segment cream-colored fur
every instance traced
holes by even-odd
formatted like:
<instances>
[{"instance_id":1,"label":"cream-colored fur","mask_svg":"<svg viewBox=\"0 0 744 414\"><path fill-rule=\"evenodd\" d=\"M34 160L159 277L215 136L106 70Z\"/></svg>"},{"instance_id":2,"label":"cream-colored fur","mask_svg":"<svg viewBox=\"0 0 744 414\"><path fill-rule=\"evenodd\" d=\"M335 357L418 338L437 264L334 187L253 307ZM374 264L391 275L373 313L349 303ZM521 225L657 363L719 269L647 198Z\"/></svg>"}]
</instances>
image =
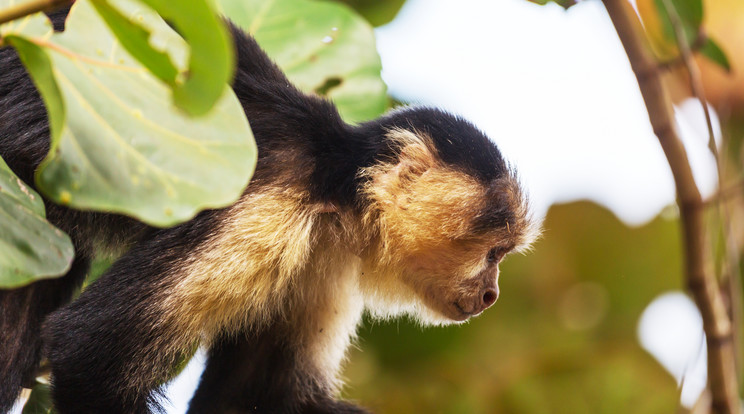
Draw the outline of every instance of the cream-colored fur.
<instances>
[{"instance_id":1,"label":"cream-colored fur","mask_svg":"<svg viewBox=\"0 0 744 414\"><path fill-rule=\"evenodd\" d=\"M472 221L485 206L486 189L471 176L445 167L427 136L406 130L392 130L387 137L400 150L396 158L363 170L362 176L367 182L362 195L369 204L361 211L340 211L336 206L313 204L302 184L285 178L282 185L269 183L251 184L252 189L224 215L225 219L204 247L194 253L182 268L174 269L178 282L169 289L160 316L155 323L170 325L178 337L166 339L175 346L171 351L175 356L199 341L206 345L221 332L249 332L278 324L289 330L305 373L317 376L320 384L334 391L338 386L337 374L365 307L375 316L384 317L407 313L428 324L453 323L453 318L446 308L463 296L482 289L475 277L489 267L485 256L494 245L510 249L527 241L528 220L523 217L504 229L496 229L486 234L470 235ZM514 209L525 208L517 185L505 187Z\"/></svg>"},{"instance_id":2,"label":"cream-colored fur","mask_svg":"<svg viewBox=\"0 0 744 414\"><path fill-rule=\"evenodd\" d=\"M340 224L345 220L330 217L329 207L310 203L306 193L288 188L265 187L247 194L225 215L231 219L225 221L203 250L195 252L184 268L172 270L179 274L179 282L171 289L165 302L160 323L170 324L180 337L167 339L178 347L188 348L197 340L206 345L221 332L239 332L265 328L280 319L283 328L292 330L296 343L291 345L301 351L301 364L307 364L305 371L316 375L321 384L335 391L340 384L336 379L345 351L353 337L362 314L364 302L358 287L360 260L349 248L353 245L341 242L349 232ZM173 348L174 353L183 352Z\"/></svg>"}]
</instances>

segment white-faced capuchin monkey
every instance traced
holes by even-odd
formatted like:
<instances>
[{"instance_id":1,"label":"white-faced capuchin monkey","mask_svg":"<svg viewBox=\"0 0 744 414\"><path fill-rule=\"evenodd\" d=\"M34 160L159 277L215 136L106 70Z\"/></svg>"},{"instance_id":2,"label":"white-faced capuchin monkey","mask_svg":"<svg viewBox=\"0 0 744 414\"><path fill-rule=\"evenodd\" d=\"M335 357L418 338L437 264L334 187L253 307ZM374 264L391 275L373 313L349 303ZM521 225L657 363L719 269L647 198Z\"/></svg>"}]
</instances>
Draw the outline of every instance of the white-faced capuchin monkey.
<instances>
[{"instance_id":1,"label":"white-faced capuchin monkey","mask_svg":"<svg viewBox=\"0 0 744 414\"><path fill-rule=\"evenodd\" d=\"M51 365L53 401L59 414L136 414L160 411L161 387L199 345L208 349L208 361L188 413L362 413L366 410L335 398L340 386L339 369L364 310L382 318L408 313L427 325L462 322L491 306L498 299L498 264L505 254L529 244L534 228L520 184L493 142L469 122L440 110L424 108L398 110L376 120L356 125L344 124L332 102L296 90L250 36L233 27L238 66L232 86L250 122L260 152L255 174L241 198L232 206L202 212L190 221L171 228L152 228L122 215L77 211L46 202L48 220L71 236L77 255L66 276L0 292L0 412L7 412L23 387L32 384L42 357ZM49 149L49 129L44 105L12 48L0 49L0 154L23 181L33 183L35 170ZM130 249L98 280L68 304L85 277L95 249L123 245ZM65 10L52 16L57 31L64 25Z\"/></svg>"}]
</instances>

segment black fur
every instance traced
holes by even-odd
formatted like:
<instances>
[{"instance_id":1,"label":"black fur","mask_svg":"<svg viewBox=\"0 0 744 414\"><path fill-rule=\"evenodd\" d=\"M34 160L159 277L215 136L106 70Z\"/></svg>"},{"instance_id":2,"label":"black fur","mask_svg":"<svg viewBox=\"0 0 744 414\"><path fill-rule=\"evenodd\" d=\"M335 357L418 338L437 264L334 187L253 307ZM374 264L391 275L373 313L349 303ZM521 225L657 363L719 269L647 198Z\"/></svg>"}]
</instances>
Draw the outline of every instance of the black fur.
<instances>
[{"instance_id":1,"label":"black fur","mask_svg":"<svg viewBox=\"0 0 744 414\"><path fill-rule=\"evenodd\" d=\"M290 332L285 331L279 326L271 331L249 336L234 337L226 336L222 338L210 349L208 362L199 387L190 403L189 414L234 413L250 412L285 413L337 413L360 414L368 412L348 403L332 400L322 388L310 378L296 375L297 372L302 372L301 362L296 360L294 350L288 347Z\"/></svg>"},{"instance_id":2,"label":"black fur","mask_svg":"<svg viewBox=\"0 0 744 414\"><path fill-rule=\"evenodd\" d=\"M78 256L69 273L60 279L40 282L21 289L0 292L0 413L10 409L22 385L30 383L41 357L40 325L46 316L71 298L87 271L91 254L101 244L134 246L75 301L51 314L44 323L44 348L53 370L53 396L59 413L142 413L159 410L157 390L183 356L154 346L166 342L172 333L152 326L149 304L161 300L160 293L178 281L162 276L167 270L177 266L205 241L225 215L225 210L204 211L189 222L167 229L153 229L129 218L112 214L80 212L46 202L48 220L71 235ZM383 138L390 128L402 127L428 134L445 162L487 183L509 172L496 147L474 126L445 112L432 109L407 109L355 127L344 123L331 102L298 92L251 38L233 27L238 62L233 87L249 119L260 152L254 179L247 191L270 182L276 185L275 170L278 165L311 183L310 194L314 201L354 208L361 206L359 169L395 154ZM361 413L365 410L333 399L323 384L319 384L296 358L296 351L286 346L287 329L277 326L238 337L223 337L210 349L208 366L191 404L191 413L250 412L275 413ZM42 101L11 47L0 50L0 154L19 177L33 186L34 171L49 149L48 125ZM66 10L53 14L54 28L61 29ZM287 166L288 148L295 155Z\"/></svg>"},{"instance_id":3,"label":"black fur","mask_svg":"<svg viewBox=\"0 0 744 414\"><path fill-rule=\"evenodd\" d=\"M15 290L0 290L0 371L0 413L6 413L11 409L21 387L32 387L41 356L42 345L40 335L42 321L47 314L70 300L76 287L82 283L89 266L89 259L83 255L78 255L67 274L61 278L43 281Z\"/></svg>"}]
</instances>

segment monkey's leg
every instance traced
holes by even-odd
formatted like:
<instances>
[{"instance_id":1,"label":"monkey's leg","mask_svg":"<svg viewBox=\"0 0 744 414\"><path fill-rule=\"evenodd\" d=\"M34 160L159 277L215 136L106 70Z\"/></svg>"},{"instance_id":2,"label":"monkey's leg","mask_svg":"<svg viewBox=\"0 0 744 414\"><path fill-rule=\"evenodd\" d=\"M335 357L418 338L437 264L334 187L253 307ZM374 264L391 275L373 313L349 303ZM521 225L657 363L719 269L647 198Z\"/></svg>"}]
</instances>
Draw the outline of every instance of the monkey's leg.
<instances>
[{"instance_id":1,"label":"monkey's leg","mask_svg":"<svg viewBox=\"0 0 744 414\"><path fill-rule=\"evenodd\" d=\"M176 330L164 306L169 290L181 275L176 265L177 257L184 257L178 246L164 244L162 240L149 240L141 243L116 262L108 272L83 292L79 299L49 316L43 330L46 352L52 367L52 389L55 406L59 413L111 413L139 414L160 410L158 394L160 385L172 375L172 369L193 347L197 339L191 334Z\"/></svg>"},{"instance_id":2,"label":"monkey's leg","mask_svg":"<svg viewBox=\"0 0 744 414\"><path fill-rule=\"evenodd\" d=\"M284 329L274 329L258 334L244 334L236 336L222 336L209 351L209 358L199 386L190 403L188 414L259 413L286 414L284 413L338 413L359 414L368 412L349 403L334 400L319 380L318 376L312 373L295 350L289 344L293 342L283 334Z\"/></svg>"},{"instance_id":3,"label":"monkey's leg","mask_svg":"<svg viewBox=\"0 0 744 414\"><path fill-rule=\"evenodd\" d=\"M16 400L22 386L30 387L33 383L34 378L41 356L41 325L46 315L70 300L74 292L81 284L89 268L90 261L87 257L78 255L75 259L68 273L60 278L40 281L18 289L8 290L0 290L0 413L8 412Z\"/></svg>"}]
</instances>

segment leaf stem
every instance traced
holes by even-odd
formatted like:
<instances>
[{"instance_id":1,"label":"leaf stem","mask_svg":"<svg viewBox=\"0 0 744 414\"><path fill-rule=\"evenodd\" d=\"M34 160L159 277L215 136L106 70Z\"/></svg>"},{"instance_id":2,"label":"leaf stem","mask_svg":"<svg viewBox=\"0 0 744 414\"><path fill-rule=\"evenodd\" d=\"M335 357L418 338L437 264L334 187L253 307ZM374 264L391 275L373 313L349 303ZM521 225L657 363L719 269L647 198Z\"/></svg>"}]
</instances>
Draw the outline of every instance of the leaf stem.
<instances>
[{"instance_id":1,"label":"leaf stem","mask_svg":"<svg viewBox=\"0 0 744 414\"><path fill-rule=\"evenodd\" d=\"M46 11L52 11L65 5L72 3L75 0L34 0L26 2L4 9L0 10L0 25L8 22L34 13Z\"/></svg>"}]
</instances>

